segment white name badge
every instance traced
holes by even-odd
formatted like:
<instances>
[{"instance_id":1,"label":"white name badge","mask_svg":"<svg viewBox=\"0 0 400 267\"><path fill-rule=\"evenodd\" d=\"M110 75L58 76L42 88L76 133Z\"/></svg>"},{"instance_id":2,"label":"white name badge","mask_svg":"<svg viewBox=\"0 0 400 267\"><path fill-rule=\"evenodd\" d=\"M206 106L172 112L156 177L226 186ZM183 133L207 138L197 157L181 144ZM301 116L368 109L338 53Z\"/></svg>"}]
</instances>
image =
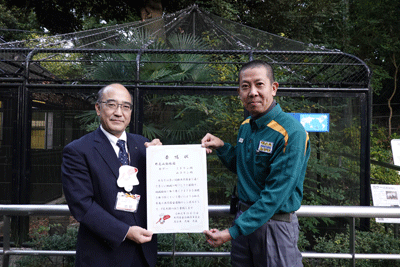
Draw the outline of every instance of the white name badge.
<instances>
[{"instance_id":1,"label":"white name badge","mask_svg":"<svg viewBox=\"0 0 400 267\"><path fill-rule=\"evenodd\" d=\"M121 192L120 191L117 195L116 204L115 209L118 210L129 212L136 212L137 210L140 199L140 195L127 193Z\"/></svg>"}]
</instances>

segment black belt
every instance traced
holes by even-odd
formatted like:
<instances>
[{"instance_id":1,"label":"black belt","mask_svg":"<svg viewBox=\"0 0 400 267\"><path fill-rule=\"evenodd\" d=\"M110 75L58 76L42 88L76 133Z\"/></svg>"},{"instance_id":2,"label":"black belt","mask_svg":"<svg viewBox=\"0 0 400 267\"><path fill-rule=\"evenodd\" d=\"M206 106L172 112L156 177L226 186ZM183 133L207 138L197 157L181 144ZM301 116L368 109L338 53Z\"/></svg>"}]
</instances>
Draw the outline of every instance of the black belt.
<instances>
[{"instance_id":1,"label":"black belt","mask_svg":"<svg viewBox=\"0 0 400 267\"><path fill-rule=\"evenodd\" d=\"M277 213L272 216L271 219L272 220L287 222L291 222L292 220L292 215L295 213L293 212L289 213ZM249 209L252 204L249 204L251 205L241 202L239 202L239 210L243 212L244 212L248 209Z\"/></svg>"}]
</instances>

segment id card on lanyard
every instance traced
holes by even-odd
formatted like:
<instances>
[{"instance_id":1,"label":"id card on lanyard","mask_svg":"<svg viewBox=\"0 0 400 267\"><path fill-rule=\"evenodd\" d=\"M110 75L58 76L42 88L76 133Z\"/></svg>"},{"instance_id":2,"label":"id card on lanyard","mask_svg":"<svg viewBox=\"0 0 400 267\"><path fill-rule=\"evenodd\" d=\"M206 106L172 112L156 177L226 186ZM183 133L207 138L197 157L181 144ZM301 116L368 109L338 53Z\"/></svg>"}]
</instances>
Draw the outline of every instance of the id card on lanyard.
<instances>
[{"instance_id":1,"label":"id card on lanyard","mask_svg":"<svg viewBox=\"0 0 400 267\"><path fill-rule=\"evenodd\" d=\"M115 209L118 210L130 212L136 212L139 204L140 199L140 195L128 193L133 190L133 186L139 185L139 182L137 178L138 168L132 166L126 165L122 165L119 169L119 176L117 180L118 187L123 188L127 192L118 192L116 199Z\"/></svg>"}]
</instances>

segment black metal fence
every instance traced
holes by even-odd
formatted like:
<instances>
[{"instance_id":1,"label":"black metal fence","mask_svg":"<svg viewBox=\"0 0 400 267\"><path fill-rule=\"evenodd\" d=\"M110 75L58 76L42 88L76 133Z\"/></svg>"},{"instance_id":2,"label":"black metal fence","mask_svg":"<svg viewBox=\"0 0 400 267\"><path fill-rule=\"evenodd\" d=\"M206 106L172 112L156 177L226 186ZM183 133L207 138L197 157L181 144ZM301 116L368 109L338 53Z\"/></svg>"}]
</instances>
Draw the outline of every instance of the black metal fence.
<instances>
[{"instance_id":1,"label":"black metal fence","mask_svg":"<svg viewBox=\"0 0 400 267\"><path fill-rule=\"evenodd\" d=\"M116 82L124 84L134 95L134 110L129 128L129 132L142 133L149 137L161 137L165 143L198 143L202 135L209 131L219 131L234 143L234 136L244 112L235 98L238 68L245 62L255 59L265 60L273 66L276 79L279 83L278 100L287 112L330 113L331 117L330 133L310 133L314 144L313 155L315 169L334 166L342 170L339 174L348 197L354 205L368 206L370 201L369 184L369 136L371 117L371 92L369 88L370 70L364 63L353 56L337 51L279 51L257 50L209 50L157 49L153 46L145 49L122 49L98 48L94 49L38 48L0 48L0 111L1 115L0 136L0 167L3 174L0 178L0 202L16 204L43 203L62 195L59 167L62 148L71 141L78 138L97 125L93 115L93 101L98 90L104 85ZM211 171L219 168L211 158L209 178L210 196L223 196L209 200L210 204L226 204L225 194L232 185L221 171ZM326 180L316 170L309 170L309 189ZM325 187L337 186L336 182L330 181ZM24 223L16 223L17 227L23 227ZM217 120L226 122L222 127Z\"/></svg>"}]
</instances>

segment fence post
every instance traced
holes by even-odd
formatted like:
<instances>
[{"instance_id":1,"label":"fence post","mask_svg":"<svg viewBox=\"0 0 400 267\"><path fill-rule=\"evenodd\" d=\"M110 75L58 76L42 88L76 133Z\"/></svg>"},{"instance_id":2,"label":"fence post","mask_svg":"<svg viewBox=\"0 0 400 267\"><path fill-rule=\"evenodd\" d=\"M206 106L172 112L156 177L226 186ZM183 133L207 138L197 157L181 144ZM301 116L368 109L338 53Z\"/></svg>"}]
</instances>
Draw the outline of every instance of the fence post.
<instances>
[{"instance_id":1,"label":"fence post","mask_svg":"<svg viewBox=\"0 0 400 267\"><path fill-rule=\"evenodd\" d=\"M8 252L10 249L10 227L11 229L10 217L5 215L3 217L4 224L3 229L3 257L2 266L4 267L8 267L9 265L9 256Z\"/></svg>"},{"instance_id":2,"label":"fence post","mask_svg":"<svg viewBox=\"0 0 400 267\"><path fill-rule=\"evenodd\" d=\"M175 237L176 237L175 233L173 233L173 250L172 255L173 263L173 267L175 267L175 257L176 245L176 241Z\"/></svg>"},{"instance_id":3,"label":"fence post","mask_svg":"<svg viewBox=\"0 0 400 267\"><path fill-rule=\"evenodd\" d=\"M350 254L352 255L351 266L355 267L355 219L356 218L352 217L350 219L350 226L349 224L350 230L350 238L349 242L350 250Z\"/></svg>"}]
</instances>

